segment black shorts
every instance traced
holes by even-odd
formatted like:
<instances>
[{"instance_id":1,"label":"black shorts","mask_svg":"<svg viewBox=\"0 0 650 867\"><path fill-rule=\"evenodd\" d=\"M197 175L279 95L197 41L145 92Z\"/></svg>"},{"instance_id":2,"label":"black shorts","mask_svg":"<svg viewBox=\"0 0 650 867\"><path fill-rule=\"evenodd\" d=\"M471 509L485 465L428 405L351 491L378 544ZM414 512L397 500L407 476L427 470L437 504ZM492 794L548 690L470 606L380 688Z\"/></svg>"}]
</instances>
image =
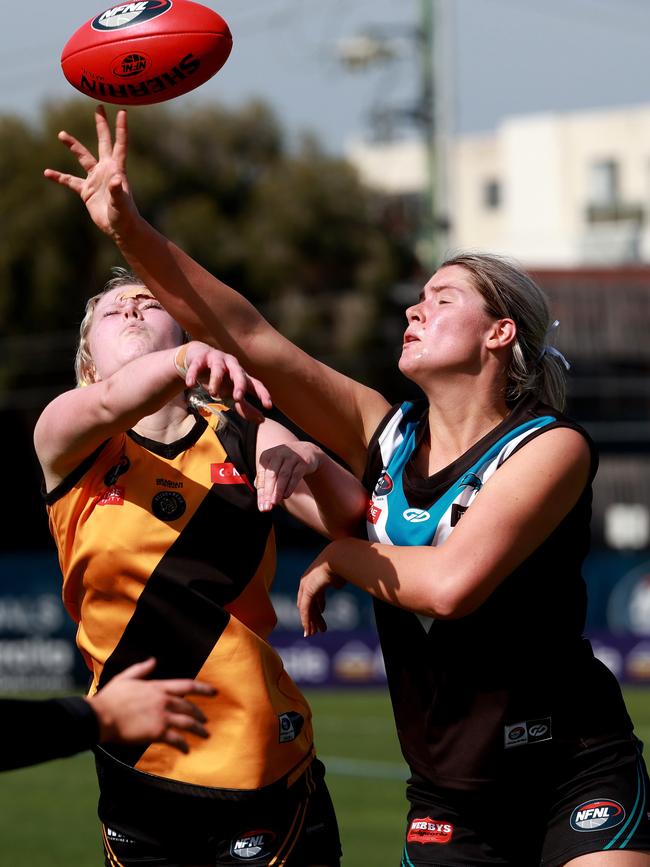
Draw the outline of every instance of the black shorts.
<instances>
[{"instance_id":1,"label":"black shorts","mask_svg":"<svg viewBox=\"0 0 650 867\"><path fill-rule=\"evenodd\" d=\"M124 787L121 798L113 785L109 796L102 790L99 812L101 820L106 867L145 865L149 867L231 867L245 865L252 867L306 867L310 865L339 866L341 854L340 840L335 813L324 779L324 766L315 759L302 776L291 787L271 786L245 797L233 791L224 790L223 797L203 797L156 790L138 794Z\"/></svg>"},{"instance_id":2,"label":"black shorts","mask_svg":"<svg viewBox=\"0 0 650 867\"><path fill-rule=\"evenodd\" d=\"M482 867L557 867L578 856L601 851L631 850L650 851L650 821L648 812L649 780L637 738L625 738L554 752L543 750L522 772L510 774L507 783L491 785L471 792L438 788L418 777L411 777L408 793L410 804L401 867Z\"/></svg>"}]
</instances>

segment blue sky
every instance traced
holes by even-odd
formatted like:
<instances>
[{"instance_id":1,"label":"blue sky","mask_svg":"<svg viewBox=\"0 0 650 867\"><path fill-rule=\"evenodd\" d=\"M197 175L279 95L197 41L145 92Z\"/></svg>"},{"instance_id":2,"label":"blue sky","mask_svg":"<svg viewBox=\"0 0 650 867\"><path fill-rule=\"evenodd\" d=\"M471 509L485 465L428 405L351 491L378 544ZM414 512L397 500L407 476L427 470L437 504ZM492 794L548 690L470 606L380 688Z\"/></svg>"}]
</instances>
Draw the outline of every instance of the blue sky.
<instances>
[{"instance_id":1,"label":"blue sky","mask_svg":"<svg viewBox=\"0 0 650 867\"><path fill-rule=\"evenodd\" d=\"M410 108L418 93L418 68L414 44L404 35L417 24L422 0L206 0L229 22L234 38L234 50L225 68L212 80L192 94L180 98L186 101L222 101L232 106L255 95L270 101L292 135L306 129L315 132L329 150L340 151L349 138L363 134L372 108ZM507 114L589 108L650 102L648 43L650 36L650 4L645 0L441 0L447 10L442 77L451 107L449 123L462 132L491 129ZM44 102L75 94L60 73L59 55L65 41L79 25L110 4L89 0L34 1L24 4L14 3L0 30L0 58L6 83L0 90L0 111L34 116ZM396 46L404 51L399 59L371 71L350 73L337 61L337 43L370 27L397 39Z\"/></svg>"}]
</instances>

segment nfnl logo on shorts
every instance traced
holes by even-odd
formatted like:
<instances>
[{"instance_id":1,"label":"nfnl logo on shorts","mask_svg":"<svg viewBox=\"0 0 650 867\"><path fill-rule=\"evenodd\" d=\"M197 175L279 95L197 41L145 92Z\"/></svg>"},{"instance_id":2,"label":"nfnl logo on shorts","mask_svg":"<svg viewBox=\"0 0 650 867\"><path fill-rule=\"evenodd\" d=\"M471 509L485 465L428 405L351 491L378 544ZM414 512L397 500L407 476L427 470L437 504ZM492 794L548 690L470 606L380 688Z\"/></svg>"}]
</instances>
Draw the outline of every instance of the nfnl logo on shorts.
<instances>
[{"instance_id":1,"label":"nfnl logo on shorts","mask_svg":"<svg viewBox=\"0 0 650 867\"><path fill-rule=\"evenodd\" d=\"M551 717L516 723L504 727L504 745L506 749L521 745L550 740L552 740Z\"/></svg>"},{"instance_id":2,"label":"nfnl logo on shorts","mask_svg":"<svg viewBox=\"0 0 650 867\"><path fill-rule=\"evenodd\" d=\"M109 488L100 495L96 503L97 506L115 505L123 505L124 501L125 487L115 485Z\"/></svg>"},{"instance_id":3,"label":"nfnl logo on shorts","mask_svg":"<svg viewBox=\"0 0 650 867\"><path fill-rule=\"evenodd\" d=\"M623 822L626 814L624 808L616 801L603 799L585 802L574 809L570 818L570 825L573 830L583 832L608 829L615 827Z\"/></svg>"},{"instance_id":4,"label":"nfnl logo on shorts","mask_svg":"<svg viewBox=\"0 0 650 867\"><path fill-rule=\"evenodd\" d=\"M244 860L266 857L271 854L271 846L275 838L275 834L271 831L265 830L256 830L245 833L231 843L230 851L232 856Z\"/></svg>"},{"instance_id":5,"label":"nfnl logo on shorts","mask_svg":"<svg viewBox=\"0 0 650 867\"><path fill-rule=\"evenodd\" d=\"M434 843L439 844L446 844L451 841L453 833L453 825L449 823L436 821L426 816L425 818L412 820L407 835L407 842L411 843L430 844Z\"/></svg>"},{"instance_id":6,"label":"nfnl logo on shorts","mask_svg":"<svg viewBox=\"0 0 650 867\"><path fill-rule=\"evenodd\" d=\"M211 475L211 483L216 484L229 485L242 484L250 486L245 474L240 474L234 464L225 462L227 463L215 463L210 465Z\"/></svg>"}]
</instances>

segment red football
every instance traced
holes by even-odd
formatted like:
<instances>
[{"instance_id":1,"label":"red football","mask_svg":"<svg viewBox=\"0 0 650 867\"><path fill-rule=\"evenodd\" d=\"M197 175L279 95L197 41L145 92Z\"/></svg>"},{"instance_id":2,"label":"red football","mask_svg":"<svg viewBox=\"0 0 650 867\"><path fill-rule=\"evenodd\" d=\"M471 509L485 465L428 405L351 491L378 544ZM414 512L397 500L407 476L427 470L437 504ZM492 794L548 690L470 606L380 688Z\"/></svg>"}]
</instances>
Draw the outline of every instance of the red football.
<instances>
[{"instance_id":1,"label":"red football","mask_svg":"<svg viewBox=\"0 0 650 867\"><path fill-rule=\"evenodd\" d=\"M94 17L77 30L65 45L61 57L62 69L68 81L81 92L100 101L128 105L147 105L168 100L192 90L205 82L219 70L228 58L232 45L232 38L227 24L216 12L190 0L140 0L113 6Z\"/></svg>"}]
</instances>

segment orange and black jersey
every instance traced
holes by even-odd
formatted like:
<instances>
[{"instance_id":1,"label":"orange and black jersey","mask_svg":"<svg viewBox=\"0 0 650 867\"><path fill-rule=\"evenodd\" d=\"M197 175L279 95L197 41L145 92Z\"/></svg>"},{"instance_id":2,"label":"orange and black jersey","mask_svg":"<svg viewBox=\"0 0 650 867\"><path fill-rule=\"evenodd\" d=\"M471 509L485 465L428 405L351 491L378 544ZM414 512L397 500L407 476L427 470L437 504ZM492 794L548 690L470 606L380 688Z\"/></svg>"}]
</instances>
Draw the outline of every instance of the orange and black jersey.
<instances>
[{"instance_id":1,"label":"orange and black jersey","mask_svg":"<svg viewBox=\"0 0 650 867\"><path fill-rule=\"evenodd\" d=\"M298 775L312 758L312 736L309 707L266 640L276 621L269 594L276 563L271 515L259 512L254 488L256 427L228 412L227 423L218 427L216 415L197 415L192 431L175 443L160 444L130 431L107 440L46 498L51 529L59 550L65 605L79 626L77 642L93 674L93 691L134 662L153 656L157 658L156 678L196 677L215 686L216 698L193 697L208 719L209 740L194 739L189 756L161 743L144 748L110 747L110 754L121 763L152 775L183 784L233 790L254 790Z\"/></svg>"}]
</instances>

